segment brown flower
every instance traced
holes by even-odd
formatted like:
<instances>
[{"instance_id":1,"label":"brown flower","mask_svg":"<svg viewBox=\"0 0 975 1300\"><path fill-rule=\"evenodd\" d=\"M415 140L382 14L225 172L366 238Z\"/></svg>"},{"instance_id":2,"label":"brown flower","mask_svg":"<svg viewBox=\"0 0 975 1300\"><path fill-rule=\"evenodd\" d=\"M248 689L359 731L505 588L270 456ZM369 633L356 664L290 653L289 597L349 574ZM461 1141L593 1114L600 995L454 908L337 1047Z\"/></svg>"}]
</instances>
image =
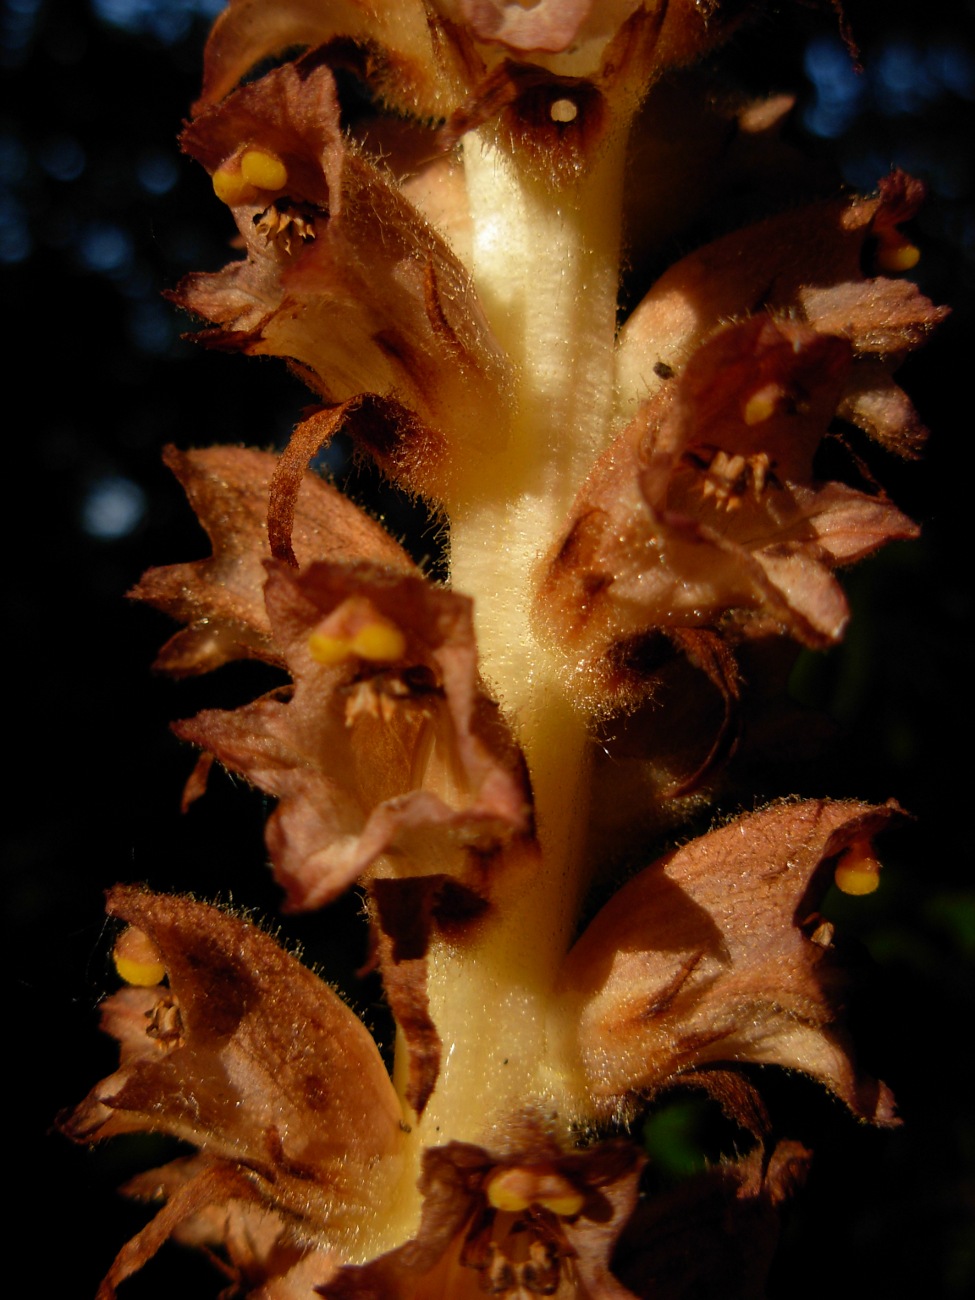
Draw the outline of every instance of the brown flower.
<instances>
[{"instance_id":1,"label":"brown flower","mask_svg":"<svg viewBox=\"0 0 975 1300\"><path fill-rule=\"evenodd\" d=\"M864 557L891 539L916 536L916 527L880 495L868 495L839 483L817 483L812 460L836 407L849 362L850 346L844 339L761 314L720 331L695 351L677 379L663 385L599 462L576 500L567 530L543 569L537 600L538 617L573 663L581 652L598 703L627 686L619 651L654 630L714 628L733 640L784 631L809 646L825 646L840 639L848 617L847 603L831 569Z\"/></svg>"},{"instance_id":2,"label":"brown flower","mask_svg":"<svg viewBox=\"0 0 975 1300\"><path fill-rule=\"evenodd\" d=\"M762 1063L802 1070L823 1082L861 1118L889 1124L894 1118L887 1090L857 1073L838 1022L837 976L829 955L831 929L814 911L832 866L858 853L894 812L853 803L778 805L709 833L641 872L600 912L567 957L549 1006L550 1059L536 1062L540 1098L552 1069L564 1080L561 1138L528 1095L490 1147L456 1141L419 1150L417 1138L368 1034L335 994L254 927L204 904L118 887L109 897L109 912L130 924L115 950L120 972L134 983L105 1003L103 1024L121 1043L121 1064L61 1124L79 1142L142 1130L166 1132L195 1144L201 1155L136 1180L133 1195L170 1198L153 1222L122 1251L105 1281L104 1297L171 1236L219 1244L247 1294L290 1296L288 1278L333 1297L431 1300L437 1296L547 1294L617 1300L629 1294L609 1273L614 1242L633 1210L640 1157L629 1141L572 1151L568 1128L619 1119L635 1100L686 1080L715 1092L746 1127L755 1129L753 1092L729 1086L716 1063ZM381 906L372 915L380 928L388 919ZM278 1278L281 1290L253 1289ZM423 1159L417 1190L410 1176ZM766 1195L753 1178L749 1195Z\"/></svg>"},{"instance_id":3,"label":"brown flower","mask_svg":"<svg viewBox=\"0 0 975 1300\"><path fill-rule=\"evenodd\" d=\"M758 1290L777 1204L800 1179L809 1156L792 1143L771 1150L753 1065L805 1072L865 1122L896 1123L889 1091L858 1069L842 1023L842 979L819 903L829 883L866 893L878 879L870 841L898 812L850 801L783 802L734 819L644 865L578 934L586 898L625 864L645 863L679 800L735 743L743 670L784 634L807 647L834 645L848 616L833 570L917 529L878 491L822 479L817 452L837 415L908 456L924 431L890 374L944 314L896 274L916 255L900 230L922 197L917 184L895 173L872 199L810 204L701 247L663 274L619 328L626 175L639 157L656 157L654 205L674 196L677 226L708 191L674 161L682 146L640 154L641 107L653 82L713 47L752 6L709 0L539 0L531 5L500 0L231 0L209 40L204 95L182 139L234 217L241 256L216 274L187 276L172 297L207 322L205 345L286 359L318 398L279 459L239 449L169 456L213 543L211 558L149 572L134 593L184 622L158 663L179 676L252 656L287 672L291 683L235 711L206 710L175 730L205 751L185 796L196 797L215 758L277 800L266 838L289 908L318 908L358 880L397 1040L391 1077L369 1035L334 993L251 924L202 903L116 888L108 911L127 924L114 953L127 988L105 1002L104 1025L121 1043L121 1063L62 1124L80 1142L148 1129L188 1141L197 1151L129 1184L132 1195L166 1203L111 1266L103 1300L169 1237L210 1248L238 1293L260 1300L431 1300L550 1295L579 1300ZM684 1085L707 1090L759 1145L675 1196L638 1205L639 1149L623 1132L650 1098ZM431 582L385 534L305 470L339 429L448 529L452 589ZM614 752L594 762L593 727L632 711L631 739L657 780L651 798L617 771L601 809ZM707 1243L718 1220L756 1238L755 1266L708 1246L694 1268L675 1268L689 1228ZM662 685L683 699L664 739L641 728L637 713ZM337 69L370 88L374 110L348 126ZM782 102L723 115L760 135L782 117ZM692 669L718 692L697 692L680 677ZM770 699L781 663L761 678Z\"/></svg>"},{"instance_id":4,"label":"brown flower","mask_svg":"<svg viewBox=\"0 0 975 1300\"><path fill-rule=\"evenodd\" d=\"M424 1198L423 1218L416 1239L365 1266L344 1268L318 1291L332 1300L434 1300L442 1296L471 1300L486 1293L508 1297L553 1295L565 1300L627 1300L632 1294L610 1274L610 1258L615 1240L635 1206L641 1158L630 1142L607 1143L583 1152L564 1155L538 1136L517 1156L498 1159L482 1148L457 1142L426 1152L419 1186Z\"/></svg>"},{"instance_id":5,"label":"brown flower","mask_svg":"<svg viewBox=\"0 0 975 1300\"><path fill-rule=\"evenodd\" d=\"M272 859L293 908L315 908L336 895L389 849L403 861L421 853L466 876L465 850L482 850L530 828L529 798L520 756L495 707L478 682L470 600L431 585L380 527L315 475L303 474L292 536L299 557L324 556L300 571L268 561L265 515L277 460L263 453L227 448L169 456L214 544L211 559L150 571L131 594L189 622L162 650L157 666L177 674L205 671L235 657L254 656L287 669L295 685L231 712L207 711L176 726L177 734L209 751L187 792L188 801L199 795L212 756L280 800L267 832Z\"/></svg>"},{"instance_id":6,"label":"brown flower","mask_svg":"<svg viewBox=\"0 0 975 1300\"><path fill-rule=\"evenodd\" d=\"M268 846L292 908L314 908L346 889L380 854L392 851L403 858L407 875L411 859L450 862L470 848L485 849L530 827L530 809L520 757L494 705L479 686L469 600L435 587L419 575L396 572L363 562L351 565L316 563L298 573L282 563L270 566L264 595L274 642L295 684L286 698L276 693L231 712L207 711L174 727L178 735L201 746L280 801L267 827Z\"/></svg>"},{"instance_id":7,"label":"brown flower","mask_svg":"<svg viewBox=\"0 0 975 1300\"><path fill-rule=\"evenodd\" d=\"M216 1231L234 1257L235 1223L257 1211L273 1215L250 1252L236 1249L240 1268L258 1269L255 1251L286 1268L322 1241L346 1252L369 1231L380 1249L407 1167L401 1108L371 1036L335 993L254 926L200 903L119 886L109 894L108 912L136 929L155 956L133 968L118 962L128 978L140 981L113 995L103 1006L103 1027L121 1042L121 1063L61 1124L71 1138L87 1142L137 1130L168 1133L200 1148L200 1158L140 1179L133 1192L172 1197L157 1218L124 1249L107 1277L102 1296L142 1264L183 1221L193 1217L198 1231ZM198 1217L212 1205L232 1207L223 1227L202 1223Z\"/></svg>"},{"instance_id":8,"label":"brown flower","mask_svg":"<svg viewBox=\"0 0 975 1300\"><path fill-rule=\"evenodd\" d=\"M328 4L311 4L306 0L289 0L273 4L265 0L231 0L214 27L207 47L204 86L199 107L224 98L258 62L300 47L315 49L352 41L372 53L371 79L386 102L419 120L445 118L475 97L490 67L505 53L579 75L591 75L606 59L606 46L611 40L639 47L643 80L648 82L670 69L687 63L723 41L740 21L745 8L712 0L674 0L663 6L640 0L544 0L526 7L517 0L401 0L394 10L353 0L335 0Z\"/></svg>"},{"instance_id":9,"label":"brown flower","mask_svg":"<svg viewBox=\"0 0 975 1300\"><path fill-rule=\"evenodd\" d=\"M919 347L949 311L933 305L911 282L876 273L904 270L918 254L899 228L916 213L924 197L924 185L900 171L881 180L877 197L826 200L761 221L708 244L674 264L657 281L628 318L620 334L618 362L621 388L631 409L659 392L721 323L745 313L767 312L800 320L819 332L848 339L854 360L840 392L839 413L900 454L916 456L925 434L917 414L890 374L906 353Z\"/></svg>"},{"instance_id":10,"label":"brown flower","mask_svg":"<svg viewBox=\"0 0 975 1300\"><path fill-rule=\"evenodd\" d=\"M567 957L560 983L567 1013L576 1030L580 1064L596 1114L615 1114L629 1093L653 1090L683 1071L718 1062L773 1063L802 1071L820 1080L860 1117L880 1124L893 1122L892 1100L887 1088L858 1076L838 1020L841 1006L839 972L831 958L832 927L823 925L816 909L838 861L889 823L898 810L848 802L811 801L779 804L736 820L672 852L633 878L597 915Z\"/></svg>"},{"instance_id":11,"label":"brown flower","mask_svg":"<svg viewBox=\"0 0 975 1300\"><path fill-rule=\"evenodd\" d=\"M284 661L272 635L263 599L264 561L270 558L267 518L271 482L280 462L274 456L254 450L221 447L183 452L169 446L163 458L179 480L212 545L214 554L208 559L149 570L129 594L160 609L187 625L166 642L154 666L174 676L205 672L236 658L253 657L284 667ZM321 558L343 563L366 558L406 574L415 571L408 557L384 530L315 473L302 474L295 495L299 506L289 525L289 535L302 562Z\"/></svg>"}]
</instances>

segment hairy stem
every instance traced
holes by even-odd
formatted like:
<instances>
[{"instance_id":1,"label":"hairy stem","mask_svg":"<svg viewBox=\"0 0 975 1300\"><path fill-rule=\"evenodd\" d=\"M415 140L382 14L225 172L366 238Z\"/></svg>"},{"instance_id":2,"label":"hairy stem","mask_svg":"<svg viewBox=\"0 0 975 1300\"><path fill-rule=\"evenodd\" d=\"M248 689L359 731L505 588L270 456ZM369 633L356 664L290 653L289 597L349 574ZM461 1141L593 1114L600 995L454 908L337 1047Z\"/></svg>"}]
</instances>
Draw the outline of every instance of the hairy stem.
<instances>
[{"instance_id":1,"label":"hairy stem","mask_svg":"<svg viewBox=\"0 0 975 1300\"><path fill-rule=\"evenodd\" d=\"M483 434L486 445L450 504L452 584L473 597L482 674L502 705L527 758L533 789L538 841L507 857L500 895L476 945L466 944L462 958L445 939L434 942L427 977L430 1009L443 1041L443 1057L438 1085L416 1130L417 1145L439 1143L443 1136L504 1147L503 1117L520 1112L530 1098L543 1122L566 1133L574 1118L568 1107L567 1053L552 1041L551 995L583 892L581 852L589 804L589 741L585 716L574 706L571 673L534 631L531 604L535 568L556 538L585 473L610 437L613 419L615 322L619 271L624 132L613 135L585 175L559 188L539 177L517 155L494 148L473 131L464 141L465 168L474 229L473 277L495 334L513 362L517 377L511 404Z\"/></svg>"}]
</instances>

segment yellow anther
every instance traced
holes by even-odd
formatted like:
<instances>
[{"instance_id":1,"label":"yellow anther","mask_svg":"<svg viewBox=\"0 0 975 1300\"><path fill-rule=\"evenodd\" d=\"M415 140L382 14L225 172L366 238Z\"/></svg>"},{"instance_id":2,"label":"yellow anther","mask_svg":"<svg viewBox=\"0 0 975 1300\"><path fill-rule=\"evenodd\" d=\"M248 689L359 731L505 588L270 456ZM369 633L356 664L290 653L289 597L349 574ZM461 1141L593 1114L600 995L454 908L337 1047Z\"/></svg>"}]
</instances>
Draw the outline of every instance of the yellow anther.
<instances>
[{"instance_id":1,"label":"yellow anther","mask_svg":"<svg viewBox=\"0 0 975 1300\"><path fill-rule=\"evenodd\" d=\"M580 1212L585 1202L585 1198L582 1193L574 1191L560 1195L539 1197L537 1204L561 1217L572 1217Z\"/></svg>"},{"instance_id":2,"label":"yellow anther","mask_svg":"<svg viewBox=\"0 0 975 1300\"><path fill-rule=\"evenodd\" d=\"M346 637L336 636L316 631L310 634L308 640L308 647L310 655L315 662L329 666L338 664L351 657L354 653L352 641Z\"/></svg>"},{"instance_id":3,"label":"yellow anther","mask_svg":"<svg viewBox=\"0 0 975 1300\"><path fill-rule=\"evenodd\" d=\"M564 1176L550 1166L516 1167L495 1170L490 1176L485 1187L485 1194L489 1205L498 1210L519 1214L533 1205L546 1209L561 1217L571 1217L579 1213L585 1203L585 1196Z\"/></svg>"},{"instance_id":4,"label":"yellow anther","mask_svg":"<svg viewBox=\"0 0 975 1300\"><path fill-rule=\"evenodd\" d=\"M214 192L221 201L230 206L239 202L248 188L248 184L239 170L233 169L227 166L223 166L215 171L212 177L212 181Z\"/></svg>"},{"instance_id":5,"label":"yellow anther","mask_svg":"<svg viewBox=\"0 0 975 1300\"><path fill-rule=\"evenodd\" d=\"M353 652L361 657L370 661L390 662L402 659L406 650L406 639L402 632L392 623L384 619L378 619L362 625L354 636L351 644Z\"/></svg>"},{"instance_id":6,"label":"yellow anther","mask_svg":"<svg viewBox=\"0 0 975 1300\"><path fill-rule=\"evenodd\" d=\"M560 123L568 123L574 121L578 114L578 106L573 100L566 98L559 98L552 102L550 108L550 116L552 121Z\"/></svg>"},{"instance_id":7,"label":"yellow anther","mask_svg":"<svg viewBox=\"0 0 975 1300\"><path fill-rule=\"evenodd\" d=\"M915 246L907 241L903 241L879 247L876 256L877 266L882 270L894 273L907 271L916 266L920 258L920 250Z\"/></svg>"},{"instance_id":8,"label":"yellow anther","mask_svg":"<svg viewBox=\"0 0 975 1300\"><path fill-rule=\"evenodd\" d=\"M119 937L114 947L113 958L118 975L125 983L142 987L150 987L161 983L167 973L158 948L144 932L130 925Z\"/></svg>"},{"instance_id":9,"label":"yellow anther","mask_svg":"<svg viewBox=\"0 0 975 1300\"><path fill-rule=\"evenodd\" d=\"M855 896L864 896L873 892L879 887L880 871L880 863L872 854L869 842L857 842L844 852L838 863L834 873L835 885L844 893Z\"/></svg>"},{"instance_id":10,"label":"yellow anther","mask_svg":"<svg viewBox=\"0 0 975 1300\"><path fill-rule=\"evenodd\" d=\"M284 163L276 156L260 149L252 148L245 150L241 158L241 173L245 181L256 188L264 190L280 190L287 184L288 174Z\"/></svg>"},{"instance_id":11,"label":"yellow anther","mask_svg":"<svg viewBox=\"0 0 975 1300\"><path fill-rule=\"evenodd\" d=\"M393 622L378 616L367 602L362 602L363 608L342 609L322 622L308 637L308 647L311 657L318 663L329 666L338 664L354 656L373 662L393 662L403 658L406 651L406 636Z\"/></svg>"},{"instance_id":12,"label":"yellow anther","mask_svg":"<svg viewBox=\"0 0 975 1300\"><path fill-rule=\"evenodd\" d=\"M489 1183L487 1189L487 1201L495 1209L512 1213L521 1213L528 1209L531 1203L517 1188L509 1186L502 1174Z\"/></svg>"},{"instance_id":13,"label":"yellow anther","mask_svg":"<svg viewBox=\"0 0 975 1300\"><path fill-rule=\"evenodd\" d=\"M769 384L753 393L744 405L743 412L743 418L746 425L751 426L764 422L774 415L780 398L782 394L779 386L775 384Z\"/></svg>"}]
</instances>

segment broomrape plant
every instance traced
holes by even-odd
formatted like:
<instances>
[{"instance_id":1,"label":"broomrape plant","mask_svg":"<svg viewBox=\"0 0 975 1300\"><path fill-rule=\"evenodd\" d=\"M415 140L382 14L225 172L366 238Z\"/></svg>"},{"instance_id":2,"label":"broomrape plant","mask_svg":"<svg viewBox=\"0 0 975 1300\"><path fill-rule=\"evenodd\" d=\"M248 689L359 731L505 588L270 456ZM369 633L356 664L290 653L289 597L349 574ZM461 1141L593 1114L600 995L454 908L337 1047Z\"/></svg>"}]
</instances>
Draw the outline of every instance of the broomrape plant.
<instances>
[{"instance_id":1,"label":"broomrape plant","mask_svg":"<svg viewBox=\"0 0 975 1300\"><path fill-rule=\"evenodd\" d=\"M899 815L896 807L816 799L766 805L689 839L686 827L719 793L733 752L779 744L789 642L820 649L841 639L849 610L833 571L917 530L876 487L822 479L816 454L839 417L901 455L916 455L924 430L891 373L944 314L901 277L918 255L900 229L919 206L921 186L898 172L880 180L876 196L810 200L687 252L630 308L620 307L621 275L708 203L708 179L751 174L770 155L787 102L726 105L662 78L721 43L751 7L709 0L387 0L231 0L209 38L203 93L182 139L237 222L240 254L221 272L188 276L171 296L209 324L198 337L211 347L286 358L317 398L281 456L240 448L166 452L213 544L211 558L149 571L133 593L181 621L158 666L180 676L249 656L286 670L292 684L233 711L205 711L175 729L203 752L186 799L200 795L214 759L276 799L266 845L290 910L321 908L353 885L365 892L373 954L397 1028L392 1076L363 1025L332 990L251 923L202 902L119 886L109 896L122 989L104 1003L103 1026L121 1043L121 1064L61 1124L79 1142L150 1129L185 1139L197 1152L137 1178L127 1191L164 1205L114 1262L100 1292L107 1298L170 1237L214 1251L235 1294L259 1297L626 1297L761 1293L774 1211L800 1179L810 1154L795 1142L772 1143L750 1062L806 1072L870 1124L895 1123L889 1091L859 1071L841 1021L841 978L818 902L829 883L864 894L878 882L872 838ZM668 1197L639 1197L643 1158L631 1125L645 1101L678 1085L705 1090L750 1136L751 1147ZM429 503L448 529L450 584L432 581L382 528L306 467L340 429L396 483ZM348 119L337 87L358 87L359 111Z\"/></svg>"}]
</instances>

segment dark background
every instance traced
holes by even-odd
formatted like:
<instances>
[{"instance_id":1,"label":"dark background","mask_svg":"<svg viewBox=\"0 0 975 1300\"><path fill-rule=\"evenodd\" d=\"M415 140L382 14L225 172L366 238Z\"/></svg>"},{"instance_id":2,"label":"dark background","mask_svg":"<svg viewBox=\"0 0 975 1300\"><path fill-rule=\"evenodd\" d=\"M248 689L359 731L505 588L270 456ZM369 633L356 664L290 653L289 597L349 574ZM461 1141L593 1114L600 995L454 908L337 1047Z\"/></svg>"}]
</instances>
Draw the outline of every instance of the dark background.
<instances>
[{"instance_id":1,"label":"dark background","mask_svg":"<svg viewBox=\"0 0 975 1300\"><path fill-rule=\"evenodd\" d=\"M125 602L123 594L147 566L204 555L205 541L158 457L164 442L280 444L308 395L274 363L205 353L178 338L185 325L159 295L189 269L214 269L226 260L227 217L203 173L177 152L174 135L198 87L202 43L216 0L5 0L2 37L5 92L0 128L0 253L8 327L5 440L8 527L6 747L13 776L5 821L7 1001L14 1018L6 1037L13 1195L25 1212L10 1239L14 1259L28 1259L40 1292L91 1297L116 1248L145 1220L112 1189L155 1157L152 1139L80 1151L51 1131L53 1117L114 1066L114 1049L94 1031L96 1006L110 984L100 891L120 879L232 898L273 916L278 897L264 866L262 798L219 777L203 805L181 818L177 800L193 759L166 730L171 718L252 697L266 680L254 665L229 666L213 680L176 685L150 676L149 663L169 629L163 617ZM859 1128L815 1088L789 1080L790 1103L818 1154L805 1200L791 1217L771 1288L776 1298L875 1294L962 1298L975 1288L975 1106L966 1060L972 1028L975 901L967 823L970 804L969 563L973 515L972 418L964 395L970 378L975 246L975 24L970 3L861 2L846 6L867 70L854 75L829 12L785 4L736 41L730 57L745 85L800 92L797 129L812 157L833 159L844 181L869 191L894 162L925 178L932 194L913 232L924 253L917 275L929 296L954 306L952 321L901 372L934 436L922 465L881 467L895 501L924 525L921 543L893 548L849 575L855 629L842 649L802 665L796 690L829 710L843 730L832 760L807 773L800 793L898 798L918 819L887 846L883 889L869 900L831 900L862 972L854 1015L864 1061L894 1086L906 1126L893 1134ZM214 1295L220 1284L205 1262L171 1249L126 1289L134 1297ZM336 455L331 468L399 532L418 516ZM361 956L356 947L332 958L322 945L320 917L287 922L333 976ZM373 987L349 988L368 1021L383 1025ZM353 930L355 899L337 914Z\"/></svg>"}]
</instances>

